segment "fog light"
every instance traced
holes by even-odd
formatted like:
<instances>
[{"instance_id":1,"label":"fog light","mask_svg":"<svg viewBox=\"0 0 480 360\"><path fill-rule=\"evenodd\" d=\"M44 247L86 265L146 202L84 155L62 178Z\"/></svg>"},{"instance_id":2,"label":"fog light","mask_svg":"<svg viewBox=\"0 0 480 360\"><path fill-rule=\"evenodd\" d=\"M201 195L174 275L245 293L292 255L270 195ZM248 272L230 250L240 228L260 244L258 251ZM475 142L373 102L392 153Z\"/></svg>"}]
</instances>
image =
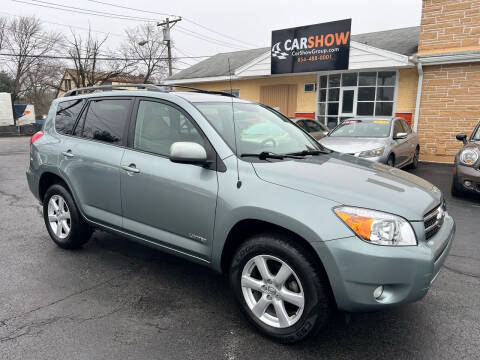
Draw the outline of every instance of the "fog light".
<instances>
[{"instance_id":1,"label":"fog light","mask_svg":"<svg viewBox=\"0 0 480 360\"><path fill-rule=\"evenodd\" d=\"M466 180L464 183L465 186L467 187L471 187L472 183L471 181Z\"/></svg>"},{"instance_id":2,"label":"fog light","mask_svg":"<svg viewBox=\"0 0 480 360\"><path fill-rule=\"evenodd\" d=\"M375 299L379 299L382 296L384 289L382 285L380 286L379 286L373 291L373 295Z\"/></svg>"}]
</instances>

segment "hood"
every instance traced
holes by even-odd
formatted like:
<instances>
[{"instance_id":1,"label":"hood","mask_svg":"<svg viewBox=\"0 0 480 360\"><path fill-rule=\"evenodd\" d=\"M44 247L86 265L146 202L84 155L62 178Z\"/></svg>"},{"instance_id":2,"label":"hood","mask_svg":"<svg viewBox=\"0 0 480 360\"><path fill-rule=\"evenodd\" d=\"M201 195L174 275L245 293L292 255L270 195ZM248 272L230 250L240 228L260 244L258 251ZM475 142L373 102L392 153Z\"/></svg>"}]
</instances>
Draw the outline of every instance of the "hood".
<instances>
[{"instance_id":1,"label":"hood","mask_svg":"<svg viewBox=\"0 0 480 360\"><path fill-rule=\"evenodd\" d=\"M389 139L390 138L366 138L344 137L337 137L327 136L318 141L323 145L329 149L339 152L351 154L357 153L363 151L376 149L385 146Z\"/></svg>"},{"instance_id":2,"label":"hood","mask_svg":"<svg viewBox=\"0 0 480 360\"><path fill-rule=\"evenodd\" d=\"M264 181L291 188L331 200L341 204L373 209L399 215L411 221L422 221L425 214L441 202L442 195L440 190L430 183L416 176L402 170L348 155L336 153L325 155L313 156L302 159L252 163L257 174Z\"/></svg>"}]
</instances>

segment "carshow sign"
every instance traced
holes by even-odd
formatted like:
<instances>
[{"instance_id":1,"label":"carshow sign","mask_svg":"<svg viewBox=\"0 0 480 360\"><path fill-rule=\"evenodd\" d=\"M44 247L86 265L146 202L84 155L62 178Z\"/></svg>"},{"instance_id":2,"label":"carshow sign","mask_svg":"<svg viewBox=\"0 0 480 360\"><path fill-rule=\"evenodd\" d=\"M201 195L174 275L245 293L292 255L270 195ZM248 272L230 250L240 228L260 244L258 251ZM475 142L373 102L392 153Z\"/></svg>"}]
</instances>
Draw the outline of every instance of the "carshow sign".
<instances>
[{"instance_id":1,"label":"carshow sign","mask_svg":"<svg viewBox=\"0 0 480 360\"><path fill-rule=\"evenodd\" d=\"M272 31L271 66L271 73L276 74L293 73L312 72L330 70L343 70L348 69L349 62L351 23L351 19L337 21L281 30Z\"/></svg>"}]
</instances>

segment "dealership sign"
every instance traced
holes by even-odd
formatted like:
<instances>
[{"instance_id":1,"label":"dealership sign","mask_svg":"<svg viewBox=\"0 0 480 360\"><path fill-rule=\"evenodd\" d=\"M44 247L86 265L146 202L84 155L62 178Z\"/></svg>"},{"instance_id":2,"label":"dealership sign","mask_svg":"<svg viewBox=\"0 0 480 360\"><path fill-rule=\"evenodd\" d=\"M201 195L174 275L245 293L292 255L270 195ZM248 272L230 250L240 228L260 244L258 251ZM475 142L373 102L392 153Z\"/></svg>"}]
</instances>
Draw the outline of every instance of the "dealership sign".
<instances>
[{"instance_id":1,"label":"dealership sign","mask_svg":"<svg viewBox=\"0 0 480 360\"><path fill-rule=\"evenodd\" d=\"M348 69L350 47L351 19L332 22L274 31L272 33L271 64L271 73L276 74L310 72L330 70L343 70Z\"/></svg>"}]
</instances>

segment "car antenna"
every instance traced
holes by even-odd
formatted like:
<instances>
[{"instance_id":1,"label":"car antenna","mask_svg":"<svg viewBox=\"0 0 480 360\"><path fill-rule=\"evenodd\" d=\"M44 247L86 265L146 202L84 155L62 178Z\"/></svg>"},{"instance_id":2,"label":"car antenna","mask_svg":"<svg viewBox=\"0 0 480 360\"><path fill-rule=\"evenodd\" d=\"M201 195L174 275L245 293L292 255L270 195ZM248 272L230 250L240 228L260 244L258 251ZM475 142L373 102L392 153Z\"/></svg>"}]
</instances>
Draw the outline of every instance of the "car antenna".
<instances>
[{"instance_id":1,"label":"car antenna","mask_svg":"<svg viewBox=\"0 0 480 360\"><path fill-rule=\"evenodd\" d=\"M233 96L231 98L232 115L233 129L234 135L235 155L236 159L237 179L237 186L238 190L241 187L242 183L239 177L239 167L238 152L237 143L236 128L234 110L234 105ZM228 64L229 78L230 90L230 94L233 95L231 66L230 65L230 59L229 57L227 58Z\"/></svg>"}]
</instances>

